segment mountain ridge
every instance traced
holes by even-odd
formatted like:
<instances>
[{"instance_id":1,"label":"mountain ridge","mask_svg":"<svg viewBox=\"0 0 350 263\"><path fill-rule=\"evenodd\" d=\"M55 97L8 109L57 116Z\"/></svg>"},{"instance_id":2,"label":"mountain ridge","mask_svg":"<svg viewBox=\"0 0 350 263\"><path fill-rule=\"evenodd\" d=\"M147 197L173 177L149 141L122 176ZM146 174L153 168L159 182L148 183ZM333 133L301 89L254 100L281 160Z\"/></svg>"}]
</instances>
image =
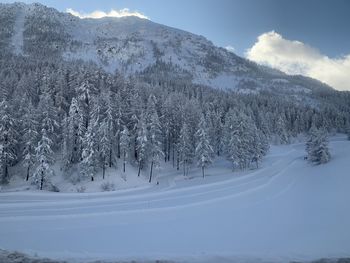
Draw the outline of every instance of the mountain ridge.
<instances>
[{"instance_id":1,"label":"mountain ridge","mask_svg":"<svg viewBox=\"0 0 350 263\"><path fill-rule=\"evenodd\" d=\"M18 55L41 57L60 57L67 61L78 60L95 63L106 71L112 73L117 71L127 75L133 75L145 71L159 62L166 63L187 73L193 83L209 86L215 88L231 90L242 92L258 92L262 90L270 90L285 93L298 93L307 94L316 89L330 89L329 85L304 77L288 75L280 71L257 64L215 45L204 37L182 30L159 24L149 20L136 17L111 18L107 17L99 19L86 18L82 19L67 13L63 13L38 3L29 4L19 3L12 4L0 4L1 20L8 20L4 27L7 32L7 38L3 41L9 50ZM21 39L21 33L23 45L16 40ZM305 83L299 80L305 78Z\"/></svg>"}]
</instances>

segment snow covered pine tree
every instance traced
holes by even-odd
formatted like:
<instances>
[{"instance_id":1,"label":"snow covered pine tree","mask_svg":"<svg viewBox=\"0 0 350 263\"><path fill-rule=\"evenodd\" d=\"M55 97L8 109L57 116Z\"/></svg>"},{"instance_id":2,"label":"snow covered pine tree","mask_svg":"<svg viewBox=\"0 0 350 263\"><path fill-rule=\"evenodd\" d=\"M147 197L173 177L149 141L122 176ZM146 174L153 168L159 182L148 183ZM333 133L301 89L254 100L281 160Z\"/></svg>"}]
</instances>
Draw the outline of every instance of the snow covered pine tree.
<instances>
[{"instance_id":1,"label":"snow covered pine tree","mask_svg":"<svg viewBox=\"0 0 350 263\"><path fill-rule=\"evenodd\" d=\"M126 164L128 156L130 143L129 131L125 125L121 133L120 141L120 145L121 151L123 158L123 171L125 174L126 168Z\"/></svg>"},{"instance_id":2,"label":"snow covered pine tree","mask_svg":"<svg viewBox=\"0 0 350 263\"><path fill-rule=\"evenodd\" d=\"M196 133L197 141L197 143L195 151L195 155L198 161L197 162L198 168L199 166L202 170L202 175L204 179L205 175L204 171L206 167L212 163L213 154L213 150L211 144L210 146L207 130L206 123L204 115L202 115L199 125L199 128Z\"/></svg>"},{"instance_id":3,"label":"snow covered pine tree","mask_svg":"<svg viewBox=\"0 0 350 263\"><path fill-rule=\"evenodd\" d=\"M38 161L38 166L35 173L34 174L34 182L39 186L40 190L43 190L44 184L48 182L49 180L49 176L51 176L53 172L50 166L53 162L53 154L52 147L53 141L48 137L47 132L45 128L43 128L42 131L42 136L36 148L36 157Z\"/></svg>"},{"instance_id":4,"label":"snow covered pine tree","mask_svg":"<svg viewBox=\"0 0 350 263\"><path fill-rule=\"evenodd\" d=\"M179 152L181 156L181 162L183 166L183 174L185 177L188 173L188 166L191 164L192 160L192 148L190 136L189 131L189 129L186 123L184 123L180 132Z\"/></svg>"},{"instance_id":5,"label":"snow covered pine tree","mask_svg":"<svg viewBox=\"0 0 350 263\"><path fill-rule=\"evenodd\" d=\"M312 163L317 165L326 163L330 161L331 156L328 147L328 142L327 133L325 129L318 129L314 126L312 126L309 132L309 137L306 143L306 149L308 156L308 160Z\"/></svg>"}]
</instances>

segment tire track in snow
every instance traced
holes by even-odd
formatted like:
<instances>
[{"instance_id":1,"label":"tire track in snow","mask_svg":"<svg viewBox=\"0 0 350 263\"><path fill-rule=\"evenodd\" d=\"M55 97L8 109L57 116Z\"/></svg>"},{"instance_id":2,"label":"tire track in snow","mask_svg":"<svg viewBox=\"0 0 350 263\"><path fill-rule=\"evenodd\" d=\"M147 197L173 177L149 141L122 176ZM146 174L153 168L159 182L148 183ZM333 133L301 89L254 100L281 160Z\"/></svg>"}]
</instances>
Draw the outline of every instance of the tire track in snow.
<instances>
[{"instance_id":1,"label":"tire track in snow","mask_svg":"<svg viewBox=\"0 0 350 263\"><path fill-rule=\"evenodd\" d=\"M248 195L265 188L274 183L279 183L278 178L282 176L284 171L288 169L296 160L296 158L290 160L290 155L301 154L295 151L290 151L288 156L273 163L271 166L263 168L245 176L208 184L181 188L130 196L107 196L103 198L89 198L71 201L66 200L64 201L57 200L48 202L22 203L17 204L9 203L0 205L0 221L4 220L13 219L19 220L23 219L40 217L41 218L74 217L94 215L101 215L117 213L124 213L148 210L152 211L162 209L172 209L197 205L215 202L244 195ZM270 199L272 193L259 200L259 202ZM280 188L279 194L290 186L288 182L287 185ZM169 182L169 186L173 188L175 183Z\"/></svg>"}]
</instances>

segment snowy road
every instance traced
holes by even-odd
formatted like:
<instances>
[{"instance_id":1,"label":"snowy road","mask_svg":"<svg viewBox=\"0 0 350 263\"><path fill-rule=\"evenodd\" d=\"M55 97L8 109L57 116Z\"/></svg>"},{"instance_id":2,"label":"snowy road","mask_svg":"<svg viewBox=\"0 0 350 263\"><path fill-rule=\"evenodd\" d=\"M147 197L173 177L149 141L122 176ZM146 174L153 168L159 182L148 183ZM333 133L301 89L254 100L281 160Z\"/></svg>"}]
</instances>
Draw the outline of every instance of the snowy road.
<instances>
[{"instance_id":1,"label":"snowy road","mask_svg":"<svg viewBox=\"0 0 350 263\"><path fill-rule=\"evenodd\" d=\"M273 147L262 167L243 176L228 174L222 169L211 169L207 178L194 177L190 180L178 179L173 181L174 174L165 175L159 179L161 185L116 192L86 194L38 193L0 193L0 248L38 254L44 256L64 258L141 259L206 260L241 259L259 259L280 261L316 259L322 257L343 257L350 256L350 142L339 138L331 142L333 158L331 163L316 167L306 164L303 159L304 153L304 144Z\"/></svg>"}]
</instances>

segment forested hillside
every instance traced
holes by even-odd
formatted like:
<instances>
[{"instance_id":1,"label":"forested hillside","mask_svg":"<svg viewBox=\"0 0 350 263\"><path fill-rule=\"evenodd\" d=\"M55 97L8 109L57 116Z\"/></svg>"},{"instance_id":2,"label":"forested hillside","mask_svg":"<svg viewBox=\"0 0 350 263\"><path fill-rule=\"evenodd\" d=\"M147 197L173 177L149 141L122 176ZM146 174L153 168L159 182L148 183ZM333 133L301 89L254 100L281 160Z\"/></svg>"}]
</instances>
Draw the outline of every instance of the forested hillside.
<instances>
[{"instance_id":1,"label":"forested hillside","mask_svg":"<svg viewBox=\"0 0 350 263\"><path fill-rule=\"evenodd\" d=\"M287 144L298 134L307 132L313 124L318 127L324 126L329 131L344 132L349 122L349 94L331 91L316 93L312 96L319 104L302 104L295 100L267 92L256 94L242 94L234 92L218 90L181 80L165 78L156 70L150 74L142 73L131 78L107 73L95 66L78 62L70 63L55 61L41 61L7 55L1 58L0 76L1 80L1 182L6 183L11 182L11 167L15 165L23 166L27 172L22 177L36 181L40 187L40 177L44 174L44 182L49 180L51 173L50 165L58 161L70 180L92 180L97 171L122 164L125 159L141 169L156 168L166 162L172 162L175 170L181 166L195 165L201 158L196 148L201 141L197 131L206 133L210 158L217 156L225 156L232 161L233 167L242 169L257 165L268 149L268 142ZM78 167L78 173L70 173Z\"/></svg>"},{"instance_id":2,"label":"forested hillside","mask_svg":"<svg viewBox=\"0 0 350 263\"><path fill-rule=\"evenodd\" d=\"M346 132L350 122L350 93L336 91L314 80L299 76L290 76L260 67L235 55L230 55L211 46L201 38L194 36L191 41L198 39L205 42L212 48L205 57L208 63L203 65L206 72L210 71L217 76L227 71L212 66L224 63L217 58L227 58L226 65L233 76L241 76L243 71L247 74L239 84L232 83L232 89L218 89L207 81L199 84L198 77L191 70L160 55L154 61L135 71L125 70L125 65L112 72L96 61L77 56L68 58L62 53L68 45L81 45L72 39L62 26L70 16L39 5L1 5L0 80L0 152L1 184L9 184L14 173L13 167L21 167L21 176L30 183L34 183L43 189L53 175L52 164L58 164L68 180L74 182L82 180L94 180L94 176L101 171L103 175L107 166L125 170L126 161L141 171L148 171L150 183L153 171L168 161L176 169L183 168L184 174L192 166L206 168L217 155L230 159L233 169L244 169L256 167L267 152L270 144L289 144L294 137L307 132L312 126L323 127L330 132ZM23 43L17 47L17 52L13 52L12 39L22 40L18 35L18 11L24 18ZM144 25L159 30L159 26L148 22ZM130 65L140 63L138 59L129 61ZM51 22L42 26L42 18ZM216 56L208 57L209 52L217 52ZM182 32L174 31L183 37L189 36ZM78 23L76 18L71 17L73 22ZM232 72L232 67L241 69ZM169 28L167 34L174 33Z\"/></svg>"}]
</instances>

